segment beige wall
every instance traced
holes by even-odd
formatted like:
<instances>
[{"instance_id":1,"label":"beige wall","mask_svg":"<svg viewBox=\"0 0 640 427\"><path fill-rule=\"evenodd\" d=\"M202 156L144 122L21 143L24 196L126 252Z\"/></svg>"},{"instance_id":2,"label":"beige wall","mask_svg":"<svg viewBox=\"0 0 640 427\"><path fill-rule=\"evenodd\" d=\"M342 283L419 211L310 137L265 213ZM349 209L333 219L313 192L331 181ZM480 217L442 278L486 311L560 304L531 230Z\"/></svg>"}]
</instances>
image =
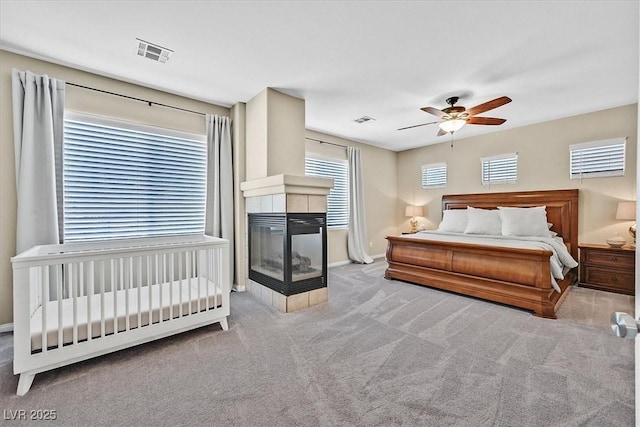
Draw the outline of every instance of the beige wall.
<instances>
[{"instance_id":1,"label":"beige wall","mask_svg":"<svg viewBox=\"0 0 640 427\"><path fill-rule=\"evenodd\" d=\"M251 153L246 159L246 177L248 181L281 174L303 176L304 172L304 145L299 142L304 139L305 129L305 100L288 95L271 88L266 88L246 103L246 141L247 153Z\"/></svg>"},{"instance_id":2,"label":"beige wall","mask_svg":"<svg viewBox=\"0 0 640 427\"><path fill-rule=\"evenodd\" d=\"M441 218L441 195L446 194L473 193L579 188L580 192L579 241L586 243L602 243L616 232L630 241L627 229L632 222L619 222L615 220L617 202L623 200L636 200L637 128L637 104L620 107L465 139L454 138L454 148L447 139L441 144L405 151L398 154L398 207L396 213L397 222L402 230L409 230L408 218L403 217L405 204L414 204L425 206L427 212L421 222L428 228L436 228ZM572 181L569 177L569 144L628 136L626 148L626 172L624 177L595 178ZM500 154L518 152L518 183L512 184L494 185L490 187L481 185L481 157ZM448 184L445 189L422 190L420 183L421 165L446 161L448 168Z\"/></svg>"},{"instance_id":3,"label":"beige wall","mask_svg":"<svg viewBox=\"0 0 640 427\"><path fill-rule=\"evenodd\" d=\"M0 130L0 205L0 325L12 322L12 273L10 259L15 253L16 199L11 98L11 69L28 70L78 84L196 111L227 116L229 115L229 109L107 78L0 50ZM203 116L158 106L149 106L145 103L122 98L75 87L68 85L66 93L66 109L113 117L190 132L205 133L205 121Z\"/></svg>"},{"instance_id":4,"label":"beige wall","mask_svg":"<svg viewBox=\"0 0 640 427\"><path fill-rule=\"evenodd\" d=\"M369 249L369 255L380 255L386 252L386 243L385 236L397 233L396 220L396 187L396 181L397 177L396 164L397 153L349 140L314 131L307 130L306 137L333 143L360 148L363 168L363 176L367 217L367 227L368 239L372 245ZM334 263L348 260L347 245L347 228L342 229L328 229L328 263ZM330 158L347 159L346 149L327 144L322 144L306 139L306 152Z\"/></svg>"},{"instance_id":5,"label":"beige wall","mask_svg":"<svg viewBox=\"0 0 640 427\"><path fill-rule=\"evenodd\" d=\"M616 201L636 199L637 109L634 105L558 120L466 139L455 139L453 151L447 143L397 153L307 129L306 137L360 148L362 154L368 238L372 245L369 249L370 255L382 255L386 249L385 236L409 229L408 219L402 216L407 203L427 206L427 212L422 221L429 228L435 228L441 219L440 200L442 194L543 189L577 188L581 189L580 242L602 242L616 231L627 238L626 229L630 223L619 223L614 220ZM244 105L238 104L233 110L134 85L7 52L0 50L0 131L0 199L0 325L12 322L12 279L10 259L15 253L16 202L11 101L11 68L31 71L79 84L197 111L222 115L233 113L235 149L242 151L244 147ZM67 109L114 117L191 132L205 132L204 118L191 114L73 87L67 87ZM568 148L570 144L627 135L627 174L623 177L586 179L581 182L568 179ZM485 187L480 184L480 157L515 151L519 154L518 184ZM446 161L449 169L449 183L446 189L425 191L420 188L420 165ZM331 229L328 235L329 264L347 260L347 229ZM306 140L305 152L346 160L346 149ZM245 179L245 170L241 167L235 177L240 182ZM236 196L243 202L241 195L236 188ZM247 122L247 135L252 131ZM243 245L236 245L238 251Z\"/></svg>"}]
</instances>

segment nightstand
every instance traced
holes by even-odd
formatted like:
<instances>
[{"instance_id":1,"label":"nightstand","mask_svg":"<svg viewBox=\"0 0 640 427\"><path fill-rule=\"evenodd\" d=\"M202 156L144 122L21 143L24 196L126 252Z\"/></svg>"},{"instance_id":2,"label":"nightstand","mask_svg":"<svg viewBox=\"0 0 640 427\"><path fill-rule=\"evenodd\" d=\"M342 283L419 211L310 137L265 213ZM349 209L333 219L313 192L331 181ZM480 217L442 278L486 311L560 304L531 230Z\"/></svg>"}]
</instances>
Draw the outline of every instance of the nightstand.
<instances>
[{"instance_id":1,"label":"nightstand","mask_svg":"<svg viewBox=\"0 0 640 427\"><path fill-rule=\"evenodd\" d=\"M595 244L580 244L579 285L584 287L630 295L635 295L635 248L627 246L620 248L614 248L607 245Z\"/></svg>"}]
</instances>

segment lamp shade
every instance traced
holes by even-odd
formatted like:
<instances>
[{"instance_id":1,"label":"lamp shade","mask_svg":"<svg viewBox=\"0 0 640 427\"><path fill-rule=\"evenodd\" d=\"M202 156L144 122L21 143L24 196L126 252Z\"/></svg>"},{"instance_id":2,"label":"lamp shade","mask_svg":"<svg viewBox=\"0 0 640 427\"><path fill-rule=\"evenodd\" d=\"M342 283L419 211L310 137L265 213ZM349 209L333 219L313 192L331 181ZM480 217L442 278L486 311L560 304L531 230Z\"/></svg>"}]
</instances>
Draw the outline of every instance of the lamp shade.
<instances>
[{"instance_id":1,"label":"lamp shade","mask_svg":"<svg viewBox=\"0 0 640 427\"><path fill-rule=\"evenodd\" d=\"M466 120L460 119L450 119L439 123L438 125L443 131L447 132L452 133L458 130L463 127L466 123Z\"/></svg>"},{"instance_id":2,"label":"lamp shade","mask_svg":"<svg viewBox=\"0 0 640 427\"><path fill-rule=\"evenodd\" d=\"M418 206L408 205L405 210L405 216L410 217L423 216L423 211L422 207Z\"/></svg>"},{"instance_id":3,"label":"lamp shade","mask_svg":"<svg viewBox=\"0 0 640 427\"><path fill-rule=\"evenodd\" d=\"M636 220L636 202L619 202L617 207L616 218L618 220Z\"/></svg>"}]
</instances>

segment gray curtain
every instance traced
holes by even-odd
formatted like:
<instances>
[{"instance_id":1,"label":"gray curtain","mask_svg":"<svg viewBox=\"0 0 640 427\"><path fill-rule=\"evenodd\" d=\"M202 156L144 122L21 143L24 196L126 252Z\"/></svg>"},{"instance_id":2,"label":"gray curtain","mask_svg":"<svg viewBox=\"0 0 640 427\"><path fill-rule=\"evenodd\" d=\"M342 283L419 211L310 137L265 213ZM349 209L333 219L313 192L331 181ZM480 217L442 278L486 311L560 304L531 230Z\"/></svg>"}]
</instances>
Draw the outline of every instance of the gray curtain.
<instances>
[{"instance_id":1,"label":"gray curtain","mask_svg":"<svg viewBox=\"0 0 640 427\"><path fill-rule=\"evenodd\" d=\"M222 117L214 115L207 115L206 122L208 150L207 157L206 221L205 226L205 234L226 239L230 241L230 279L234 281L234 223L233 200L233 165L231 131L231 121L229 117Z\"/></svg>"},{"instance_id":2,"label":"gray curtain","mask_svg":"<svg viewBox=\"0 0 640 427\"><path fill-rule=\"evenodd\" d=\"M61 182L62 174L61 161L62 157L63 123L65 95L65 82L42 75L36 75L29 71L24 72L12 69L12 94L17 206L16 251L20 253L36 245L60 243L62 230L58 225L62 210L62 185L56 185L56 181Z\"/></svg>"},{"instance_id":3,"label":"gray curtain","mask_svg":"<svg viewBox=\"0 0 640 427\"><path fill-rule=\"evenodd\" d=\"M348 147L349 185L349 217L348 240L348 250L349 258L354 262L370 264L374 261L368 254L367 247L368 241L366 229L365 205L360 148Z\"/></svg>"}]
</instances>

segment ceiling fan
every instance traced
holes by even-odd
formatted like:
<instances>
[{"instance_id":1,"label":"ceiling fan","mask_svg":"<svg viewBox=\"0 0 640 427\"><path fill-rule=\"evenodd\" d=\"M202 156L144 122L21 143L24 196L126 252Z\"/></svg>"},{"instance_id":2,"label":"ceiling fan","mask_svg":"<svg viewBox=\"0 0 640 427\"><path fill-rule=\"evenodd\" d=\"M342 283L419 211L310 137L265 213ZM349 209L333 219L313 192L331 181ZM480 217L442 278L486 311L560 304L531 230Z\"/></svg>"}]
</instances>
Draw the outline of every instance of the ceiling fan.
<instances>
[{"instance_id":1,"label":"ceiling fan","mask_svg":"<svg viewBox=\"0 0 640 427\"><path fill-rule=\"evenodd\" d=\"M446 103L450 106L441 110L431 107L424 107L420 110L434 115L441 119L440 121L425 123L401 128L397 130L403 130L437 123L440 129L437 136L441 136L450 133L452 134L461 128L466 124L487 125L499 125L505 122L507 119L488 117L477 117L476 115L496 108L506 104L512 101L509 97L504 96L491 100L468 109L462 106L455 106L460 97L454 96L446 99Z\"/></svg>"}]
</instances>

